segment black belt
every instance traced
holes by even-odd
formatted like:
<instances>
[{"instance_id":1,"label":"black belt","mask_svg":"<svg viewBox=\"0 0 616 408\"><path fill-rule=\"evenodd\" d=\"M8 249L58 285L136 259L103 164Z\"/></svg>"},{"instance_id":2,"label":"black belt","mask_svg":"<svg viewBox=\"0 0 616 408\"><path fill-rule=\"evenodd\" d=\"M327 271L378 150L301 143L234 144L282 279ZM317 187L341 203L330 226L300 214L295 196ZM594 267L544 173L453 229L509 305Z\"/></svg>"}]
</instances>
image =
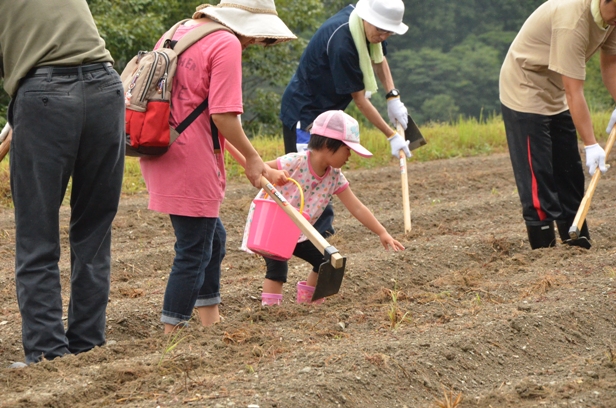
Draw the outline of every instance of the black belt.
<instances>
[{"instance_id":1,"label":"black belt","mask_svg":"<svg viewBox=\"0 0 616 408\"><path fill-rule=\"evenodd\" d=\"M26 77L41 76L56 76L79 75L79 73L86 73L95 71L112 69L112 64L109 62L104 62L102 63L96 63L77 66L46 66L36 67L30 70L26 75Z\"/></svg>"}]
</instances>

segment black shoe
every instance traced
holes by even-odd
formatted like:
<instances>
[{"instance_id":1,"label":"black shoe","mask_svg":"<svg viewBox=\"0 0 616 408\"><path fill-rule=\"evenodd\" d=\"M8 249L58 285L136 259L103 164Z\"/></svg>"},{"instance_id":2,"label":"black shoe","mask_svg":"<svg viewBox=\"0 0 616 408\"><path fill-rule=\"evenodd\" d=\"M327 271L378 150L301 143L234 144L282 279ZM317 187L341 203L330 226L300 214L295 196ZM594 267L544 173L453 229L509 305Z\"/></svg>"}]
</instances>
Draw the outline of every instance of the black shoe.
<instances>
[{"instance_id":1,"label":"black shoe","mask_svg":"<svg viewBox=\"0 0 616 408\"><path fill-rule=\"evenodd\" d=\"M555 246L556 242L554 227L554 223L550 222L549 224L537 226L531 226L527 225L527 231L530 244L532 249L544 248L551 247Z\"/></svg>"}]
</instances>

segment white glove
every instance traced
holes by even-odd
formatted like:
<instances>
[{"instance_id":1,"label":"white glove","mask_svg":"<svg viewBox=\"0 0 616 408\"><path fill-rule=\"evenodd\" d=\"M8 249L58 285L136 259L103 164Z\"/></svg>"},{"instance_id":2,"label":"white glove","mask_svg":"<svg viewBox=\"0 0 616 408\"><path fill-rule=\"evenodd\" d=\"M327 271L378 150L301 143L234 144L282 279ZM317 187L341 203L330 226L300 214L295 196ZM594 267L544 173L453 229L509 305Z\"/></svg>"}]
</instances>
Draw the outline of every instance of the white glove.
<instances>
[{"instance_id":1,"label":"white glove","mask_svg":"<svg viewBox=\"0 0 616 408\"><path fill-rule=\"evenodd\" d=\"M396 127L396 123L400 123L405 130L408 124L408 111L404 104L401 101L399 97L395 97L387 100L387 107L389 119L392 124Z\"/></svg>"},{"instance_id":2,"label":"white glove","mask_svg":"<svg viewBox=\"0 0 616 408\"><path fill-rule=\"evenodd\" d=\"M589 175L593 176L598 166L602 173L604 173L608 170L605 163L606 155L604 149L598 144L596 143L592 145L585 146L586 156L586 165L589 170Z\"/></svg>"},{"instance_id":3,"label":"white glove","mask_svg":"<svg viewBox=\"0 0 616 408\"><path fill-rule=\"evenodd\" d=\"M608 124L606 129L606 133L610 134L613 127L616 122L616 108L612 113Z\"/></svg>"},{"instance_id":4,"label":"white glove","mask_svg":"<svg viewBox=\"0 0 616 408\"><path fill-rule=\"evenodd\" d=\"M409 146L409 141L407 141L401 136L397 133L387 139L390 143L391 147L391 152L394 157L399 158L399 150L403 150L407 158L410 158L412 155L409 149L408 144Z\"/></svg>"}]
</instances>

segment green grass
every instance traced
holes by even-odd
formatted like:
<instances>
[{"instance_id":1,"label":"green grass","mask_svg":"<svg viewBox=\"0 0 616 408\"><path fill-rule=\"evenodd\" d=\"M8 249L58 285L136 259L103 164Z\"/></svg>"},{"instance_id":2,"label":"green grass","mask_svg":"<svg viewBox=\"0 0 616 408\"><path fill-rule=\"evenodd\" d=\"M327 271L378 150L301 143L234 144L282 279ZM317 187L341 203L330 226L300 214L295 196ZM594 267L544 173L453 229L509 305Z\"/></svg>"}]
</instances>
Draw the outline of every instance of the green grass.
<instances>
[{"instance_id":1,"label":"green grass","mask_svg":"<svg viewBox=\"0 0 616 408\"><path fill-rule=\"evenodd\" d=\"M413 151L412 161L426 161L459 157L466 157L508 152L504 126L500 115L494 115L484 120L472 119L460 119L452 124L440 124L432 123L419 127L428 144ZM351 169L380 167L390 165L398 160L391 156L389 143L381 132L375 129L362 127L359 132L362 145L372 152L374 156L368 160L353 153L345 168ZM280 137L265 136L253 138L252 143L265 161L274 159L280 155L284 154L283 143ZM605 128L612 112L598 112L592 114L596 137L602 144L607 138ZM226 164L227 174L230 179L243 177L243 171L232 158L226 157Z\"/></svg>"},{"instance_id":2,"label":"green grass","mask_svg":"<svg viewBox=\"0 0 616 408\"><path fill-rule=\"evenodd\" d=\"M142 177L138 158L134 157L126 157L124 174L123 185L123 193L128 194L132 194L140 192L145 190L145 183Z\"/></svg>"},{"instance_id":3,"label":"green grass","mask_svg":"<svg viewBox=\"0 0 616 408\"><path fill-rule=\"evenodd\" d=\"M506 152L507 146L503 121L498 114L484 120L472 119L460 119L452 124L428 124L419 128L428 143L414 151L411 161L426 161L459 157L465 157ZM375 155L368 160L353 153L345 169L367 169L390 165L398 161L391 156L389 144L383 134L378 130L367 128L360 128L361 143ZM252 143L265 161L272 160L284 154L283 140L279 134L274 136L259 136L252 139ZM145 187L141 174L137 158L127 157L123 187L124 194L132 194L144 191ZM0 206L7 206L11 205L8 177L8 158L0 162ZM604 143L607 138L605 127L611 115L611 111L593 113L592 118L595 128L595 134L600 143ZM245 181L242 169L228 154L225 160L228 179Z\"/></svg>"},{"instance_id":4,"label":"green grass","mask_svg":"<svg viewBox=\"0 0 616 408\"><path fill-rule=\"evenodd\" d=\"M473 119L462 119L453 125L441 124L431 124L420 127L421 131L428 143L413 151L413 160L420 161L487 154L498 152L505 152L507 148L503 123L500 117L496 116L483 122ZM373 128L361 127L360 132L361 144L373 153L373 157L367 159L353 153L346 167L347 169L372 168L390 165L398 161L391 154L389 143L381 132ZM280 136L276 137L269 136L265 137L256 137L251 141L264 160L272 160L280 155L284 154L283 143ZM236 178L242 175L243 171L232 158L226 157L226 167L229 178Z\"/></svg>"}]
</instances>

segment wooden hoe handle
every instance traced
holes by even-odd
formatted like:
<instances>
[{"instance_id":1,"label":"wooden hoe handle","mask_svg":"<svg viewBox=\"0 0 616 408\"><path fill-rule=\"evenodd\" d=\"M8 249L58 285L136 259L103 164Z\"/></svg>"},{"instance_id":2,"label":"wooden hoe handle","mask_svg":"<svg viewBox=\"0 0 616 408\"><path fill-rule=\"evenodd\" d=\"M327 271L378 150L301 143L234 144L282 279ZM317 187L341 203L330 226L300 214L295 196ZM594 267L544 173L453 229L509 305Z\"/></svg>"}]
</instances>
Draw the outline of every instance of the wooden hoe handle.
<instances>
[{"instance_id":1,"label":"wooden hoe handle","mask_svg":"<svg viewBox=\"0 0 616 408\"><path fill-rule=\"evenodd\" d=\"M601 176L601 171L597 168L593 176L579 207L575 218L571 227L570 226L569 234L570 238L575 240L579 238L580 232L585 220L590 207L591 202L599 180ZM612 148L616 140L616 126L614 126L611 131L605 148L606 160L609 155Z\"/></svg>"},{"instance_id":2,"label":"wooden hoe handle","mask_svg":"<svg viewBox=\"0 0 616 408\"><path fill-rule=\"evenodd\" d=\"M319 232L298 212L266 178L262 176L261 179L261 186L267 193L285 212L300 229L305 236L313 243L322 254L325 254L325 249L331 246ZM338 253L331 254L331 263L333 267L337 269L343 267L343 257Z\"/></svg>"},{"instance_id":3,"label":"wooden hoe handle","mask_svg":"<svg viewBox=\"0 0 616 408\"><path fill-rule=\"evenodd\" d=\"M12 140L12 134L10 125L7 123L4 127L0 133L0 161L2 161L8 152L10 148L11 138Z\"/></svg>"},{"instance_id":4,"label":"wooden hoe handle","mask_svg":"<svg viewBox=\"0 0 616 408\"><path fill-rule=\"evenodd\" d=\"M410 210L409 189L408 182L407 163L407 159L406 155L402 149L399 152L400 165L401 181L402 188L403 208L403 214L405 234L409 234L412 228L411 225L411 215ZM397 131L399 135L404 135L404 129L400 123L397 123Z\"/></svg>"}]
</instances>

